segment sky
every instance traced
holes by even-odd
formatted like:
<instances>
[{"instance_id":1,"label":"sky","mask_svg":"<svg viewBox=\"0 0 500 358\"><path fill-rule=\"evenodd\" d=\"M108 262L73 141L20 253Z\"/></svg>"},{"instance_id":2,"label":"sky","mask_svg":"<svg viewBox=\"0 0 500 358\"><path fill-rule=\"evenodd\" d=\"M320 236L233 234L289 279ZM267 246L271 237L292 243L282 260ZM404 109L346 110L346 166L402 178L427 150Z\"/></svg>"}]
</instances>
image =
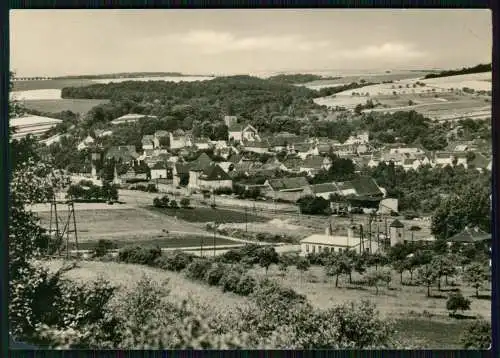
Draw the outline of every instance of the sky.
<instances>
[{"instance_id":1,"label":"sky","mask_svg":"<svg viewBox=\"0 0 500 358\"><path fill-rule=\"evenodd\" d=\"M370 10L308 9L244 10L226 9L222 10L12 10L10 14L10 66L17 76L52 76L134 72L181 72L187 74L249 74L273 72L311 72L315 71L455 68L491 62L492 34L491 15L489 10L416 10L392 9Z\"/></svg>"}]
</instances>

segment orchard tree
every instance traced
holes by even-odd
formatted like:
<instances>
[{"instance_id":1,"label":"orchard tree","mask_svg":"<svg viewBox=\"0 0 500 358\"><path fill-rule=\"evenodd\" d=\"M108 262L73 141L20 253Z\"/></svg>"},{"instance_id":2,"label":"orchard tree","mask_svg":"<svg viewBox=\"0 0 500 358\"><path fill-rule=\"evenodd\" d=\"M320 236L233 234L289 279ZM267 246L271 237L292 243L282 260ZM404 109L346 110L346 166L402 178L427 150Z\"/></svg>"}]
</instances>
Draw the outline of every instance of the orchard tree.
<instances>
[{"instance_id":1,"label":"orchard tree","mask_svg":"<svg viewBox=\"0 0 500 358\"><path fill-rule=\"evenodd\" d=\"M438 290L441 291L441 279L443 276L446 277L446 285L447 283L447 278L452 275L456 273L455 263L450 259L450 256L435 256L432 260L430 264L436 272L437 278Z\"/></svg>"},{"instance_id":2,"label":"orchard tree","mask_svg":"<svg viewBox=\"0 0 500 358\"><path fill-rule=\"evenodd\" d=\"M327 262L325 266L325 274L328 276L336 276L335 283L335 287L338 287L339 276L343 274L349 275L352 271L352 265L349 259L345 255L338 253L339 254L332 255Z\"/></svg>"},{"instance_id":3,"label":"orchard tree","mask_svg":"<svg viewBox=\"0 0 500 358\"><path fill-rule=\"evenodd\" d=\"M307 258L299 257L297 260L296 265L296 269L300 271L300 276L302 281L302 276L303 272L305 272L309 270L310 266L309 260L305 259Z\"/></svg>"},{"instance_id":4,"label":"orchard tree","mask_svg":"<svg viewBox=\"0 0 500 358\"><path fill-rule=\"evenodd\" d=\"M488 269L485 265L478 263L473 263L465 267L463 279L467 283L476 290L476 297L479 298L479 290L483 285L486 280L488 280L489 274Z\"/></svg>"},{"instance_id":5,"label":"orchard tree","mask_svg":"<svg viewBox=\"0 0 500 358\"><path fill-rule=\"evenodd\" d=\"M417 269L417 278L419 283L425 285L427 288L427 297L431 297L431 291L430 289L432 285L436 282L438 276L435 269L430 265L427 264L422 266Z\"/></svg>"},{"instance_id":6,"label":"orchard tree","mask_svg":"<svg viewBox=\"0 0 500 358\"><path fill-rule=\"evenodd\" d=\"M274 247L266 247L262 249L261 249L259 253L259 265L264 268L265 268L266 275L271 264L278 264L279 262L279 256L277 252L275 251Z\"/></svg>"}]
</instances>

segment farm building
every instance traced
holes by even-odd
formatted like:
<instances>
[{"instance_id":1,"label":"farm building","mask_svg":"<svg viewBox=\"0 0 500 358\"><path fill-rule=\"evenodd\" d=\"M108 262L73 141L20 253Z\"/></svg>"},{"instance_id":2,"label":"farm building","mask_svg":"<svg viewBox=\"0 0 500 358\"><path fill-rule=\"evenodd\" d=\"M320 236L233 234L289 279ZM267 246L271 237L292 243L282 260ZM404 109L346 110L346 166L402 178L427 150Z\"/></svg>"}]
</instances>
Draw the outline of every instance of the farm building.
<instances>
[{"instance_id":1,"label":"farm building","mask_svg":"<svg viewBox=\"0 0 500 358\"><path fill-rule=\"evenodd\" d=\"M133 123L138 121L141 119L148 118L157 119L157 117L156 116L137 114L127 114L123 116L122 116L111 121L112 124L115 125L126 123Z\"/></svg>"},{"instance_id":2,"label":"farm building","mask_svg":"<svg viewBox=\"0 0 500 358\"><path fill-rule=\"evenodd\" d=\"M199 177L206 168L212 164L212 160L207 154L203 152L195 161L189 163L189 182L188 187L195 189L200 188Z\"/></svg>"},{"instance_id":3,"label":"farm building","mask_svg":"<svg viewBox=\"0 0 500 358\"><path fill-rule=\"evenodd\" d=\"M307 188L304 191L305 194L308 193L317 197L321 197L325 199L325 200L329 200L330 196L330 195L338 193L338 189L335 183L323 183L321 184L317 184L311 185Z\"/></svg>"},{"instance_id":4,"label":"farm building","mask_svg":"<svg viewBox=\"0 0 500 358\"><path fill-rule=\"evenodd\" d=\"M324 234L314 234L300 241L301 249L301 255L326 252L341 252L349 250L357 251L357 253L368 252L377 252L379 248L376 240L372 240L372 241L355 236L354 230L349 226L347 236L338 236L332 235L330 227L327 227Z\"/></svg>"},{"instance_id":5,"label":"farm building","mask_svg":"<svg viewBox=\"0 0 500 358\"><path fill-rule=\"evenodd\" d=\"M151 179L166 179L168 176L168 165L164 162L160 161L153 165L151 169Z\"/></svg>"},{"instance_id":6,"label":"farm building","mask_svg":"<svg viewBox=\"0 0 500 358\"><path fill-rule=\"evenodd\" d=\"M322 170L328 170L332 163L330 158L321 156L310 156L304 160L300 167L300 172L306 172L309 176L313 176Z\"/></svg>"},{"instance_id":7,"label":"farm building","mask_svg":"<svg viewBox=\"0 0 500 358\"><path fill-rule=\"evenodd\" d=\"M242 141L242 145L245 151L262 154L265 153L269 153L269 144L267 140L256 140L250 141L246 139Z\"/></svg>"},{"instance_id":8,"label":"farm building","mask_svg":"<svg viewBox=\"0 0 500 358\"><path fill-rule=\"evenodd\" d=\"M209 189L207 190L226 188L232 189L233 183L232 179L229 176L218 164L212 162L209 166L204 168L204 169L200 174L198 178L198 184L201 189Z\"/></svg>"},{"instance_id":9,"label":"farm building","mask_svg":"<svg viewBox=\"0 0 500 358\"><path fill-rule=\"evenodd\" d=\"M139 156L134 146L114 146L116 147L111 147L108 151L105 156L105 160L114 160L118 162L125 163L132 165L138 160Z\"/></svg>"},{"instance_id":10,"label":"farm building","mask_svg":"<svg viewBox=\"0 0 500 358\"><path fill-rule=\"evenodd\" d=\"M41 135L57 125L63 121L58 119L47 117L30 115L16 118L9 119L9 126L15 130L14 134L10 137L13 139L19 139L27 136L28 135L32 135L37 137Z\"/></svg>"},{"instance_id":11,"label":"farm building","mask_svg":"<svg viewBox=\"0 0 500 358\"><path fill-rule=\"evenodd\" d=\"M189 180L189 164L187 163L183 163L175 162L173 166L173 185L177 187L178 186L180 186L184 179L185 180Z\"/></svg>"},{"instance_id":12,"label":"farm building","mask_svg":"<svg viewBox=\"0 0 500 358\"><path fill-rule=\"evenodd\" d=\"M286 201L295 202L303 196L304 196L304 191L309 185L309 184L306 178L301 176L301 177L288 178L270 179L266 180L264 184L267 188L265 191L264 195L271 198L275 200L282 200Z\"/></svg>"}]
</instances>

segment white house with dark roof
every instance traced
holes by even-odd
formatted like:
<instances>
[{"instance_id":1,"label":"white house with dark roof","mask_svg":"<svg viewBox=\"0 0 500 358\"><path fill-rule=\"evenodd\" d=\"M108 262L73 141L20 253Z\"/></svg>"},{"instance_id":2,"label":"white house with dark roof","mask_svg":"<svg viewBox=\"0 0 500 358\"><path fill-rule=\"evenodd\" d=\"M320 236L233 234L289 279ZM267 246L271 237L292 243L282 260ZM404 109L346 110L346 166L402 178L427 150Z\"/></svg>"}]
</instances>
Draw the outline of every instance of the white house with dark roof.
<instances>
[{"instance_id":1,"label":"white house with dark roof","mask_svg":"<svg viewBox=\"0 0 500 358\"><path fill-rule=\"evenodd\" d=\"M198 180L199 188L204 189L213 190L225 188L232 189L233 185L233 182L230 176L216 163L212 162L209 166L205 167L199 176Z\"/></svg>"},{"instance_id":2,"label":"white house with dark roof","mask_svg":"<svg viewBox=\"0 0 500 358\"><path fill-rule=\"evenodd\" d=\"M236 123L228 127L228 139L237 142L248 141L246 142L259 141L261 140L257 130L252 125L248 124L242 124Z\"/></svg>"},{"instance_id":3,"label":"white house with dark roof","mask_svg":"<svg viewBox=\"0 0 500 358\"><path fill-rule=\"evenodd\" d=\"M302 176L298 177L270 179L266 180L264 184L267 189L263 194L266 196L275 200L281 200L295 202L303 196L304 196L304 191L309 185L309 184L306 178Z\"/></svg>"},{"instance_id":4,"label":"white house with dark roof","mask_svg":"<svg viewBox=\"0 0 500 358\"><path fill-rule=\"evenodd\" d=\"M168 165L164 162L160 161L153 165L151 169L151 178L152 180L157 179L166 179L167 177Z\"/></svg>"},{"instance_id":5,"label":"white house with dark roof","mask_svg":"<svg viewBox=\"0 0 500 358\"><path fill-rule=\"evenodd\" d=\"M145 150L152 150L155 148L154 141L154 135L144 135L141 140L142 148Z\"/></svg>"},{"instance_id":6,"label":"white house with dark roof","mask_svg":"<svg viewBox=\"0 0 500 358\"><path fill-rule=\"evenodd\" d=\"M320 156L311 156L306 158L300 166L300 172L306 172L309 176L313 176L322 170L328 170L332 163L330 158L325 156L326 157Z\"/></svg>"},{"instance_id":7,"label":"white house with dark roof","mask_svg":"<svg viewBox=\"0 0 500 358\"><path fill-rule=\"evenodd\" d=\"M182 130L178 129L178 130L169 133L170 145L170 149L181 149L192 146L192 141L190 136Z\"/></svg>"}]
</instances>

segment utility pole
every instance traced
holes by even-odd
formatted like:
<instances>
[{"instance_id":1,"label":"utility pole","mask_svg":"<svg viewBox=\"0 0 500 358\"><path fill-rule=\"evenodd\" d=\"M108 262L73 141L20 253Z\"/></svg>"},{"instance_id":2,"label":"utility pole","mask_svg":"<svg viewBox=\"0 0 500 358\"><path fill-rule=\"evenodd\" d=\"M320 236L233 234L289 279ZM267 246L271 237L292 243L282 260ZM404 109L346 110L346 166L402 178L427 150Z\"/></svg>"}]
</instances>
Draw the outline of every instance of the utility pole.
<instances>
[{"instance_id":1,"label":"utility pole","mask_svg":"<svg viewBox=\"0 0 500 358\"><path fill-rule=\"evenodd\" d=\"M248 225L247 214L248 208L249 207L245 206L245 230L247 233L248 229Z\"/></svg>"},{"instance_id":2,"label":"utility pole","mask_svg":"<svg viewBox=\"0 0 500 358\"><path fill-rule=\"evenodd\" d=\"M371 226L372 222L372 218L371 213L368 220L369 239L369 244L370 254L372 251L372 230Z\"/></svg>"},{"instance_id":3,"label":"utility pole","mask_svg":"<svg viewBox=\"0 0 500 358\"><path fill-rule=\"evenodd\" d=\"M200 241L200 257L203 257L203 238L201 238Z\"/></svg>"},{"instance_id":4,"label":"utility pole","mask_svg":"<svg viewBox=\"0 0 500 358\"><path fill-rule=\"evenodd\" d=\"M216 221L214 227L213 244L213 248L214 258L216 255L216 233L218 225Z\"/></svg>"}]
</instances>

